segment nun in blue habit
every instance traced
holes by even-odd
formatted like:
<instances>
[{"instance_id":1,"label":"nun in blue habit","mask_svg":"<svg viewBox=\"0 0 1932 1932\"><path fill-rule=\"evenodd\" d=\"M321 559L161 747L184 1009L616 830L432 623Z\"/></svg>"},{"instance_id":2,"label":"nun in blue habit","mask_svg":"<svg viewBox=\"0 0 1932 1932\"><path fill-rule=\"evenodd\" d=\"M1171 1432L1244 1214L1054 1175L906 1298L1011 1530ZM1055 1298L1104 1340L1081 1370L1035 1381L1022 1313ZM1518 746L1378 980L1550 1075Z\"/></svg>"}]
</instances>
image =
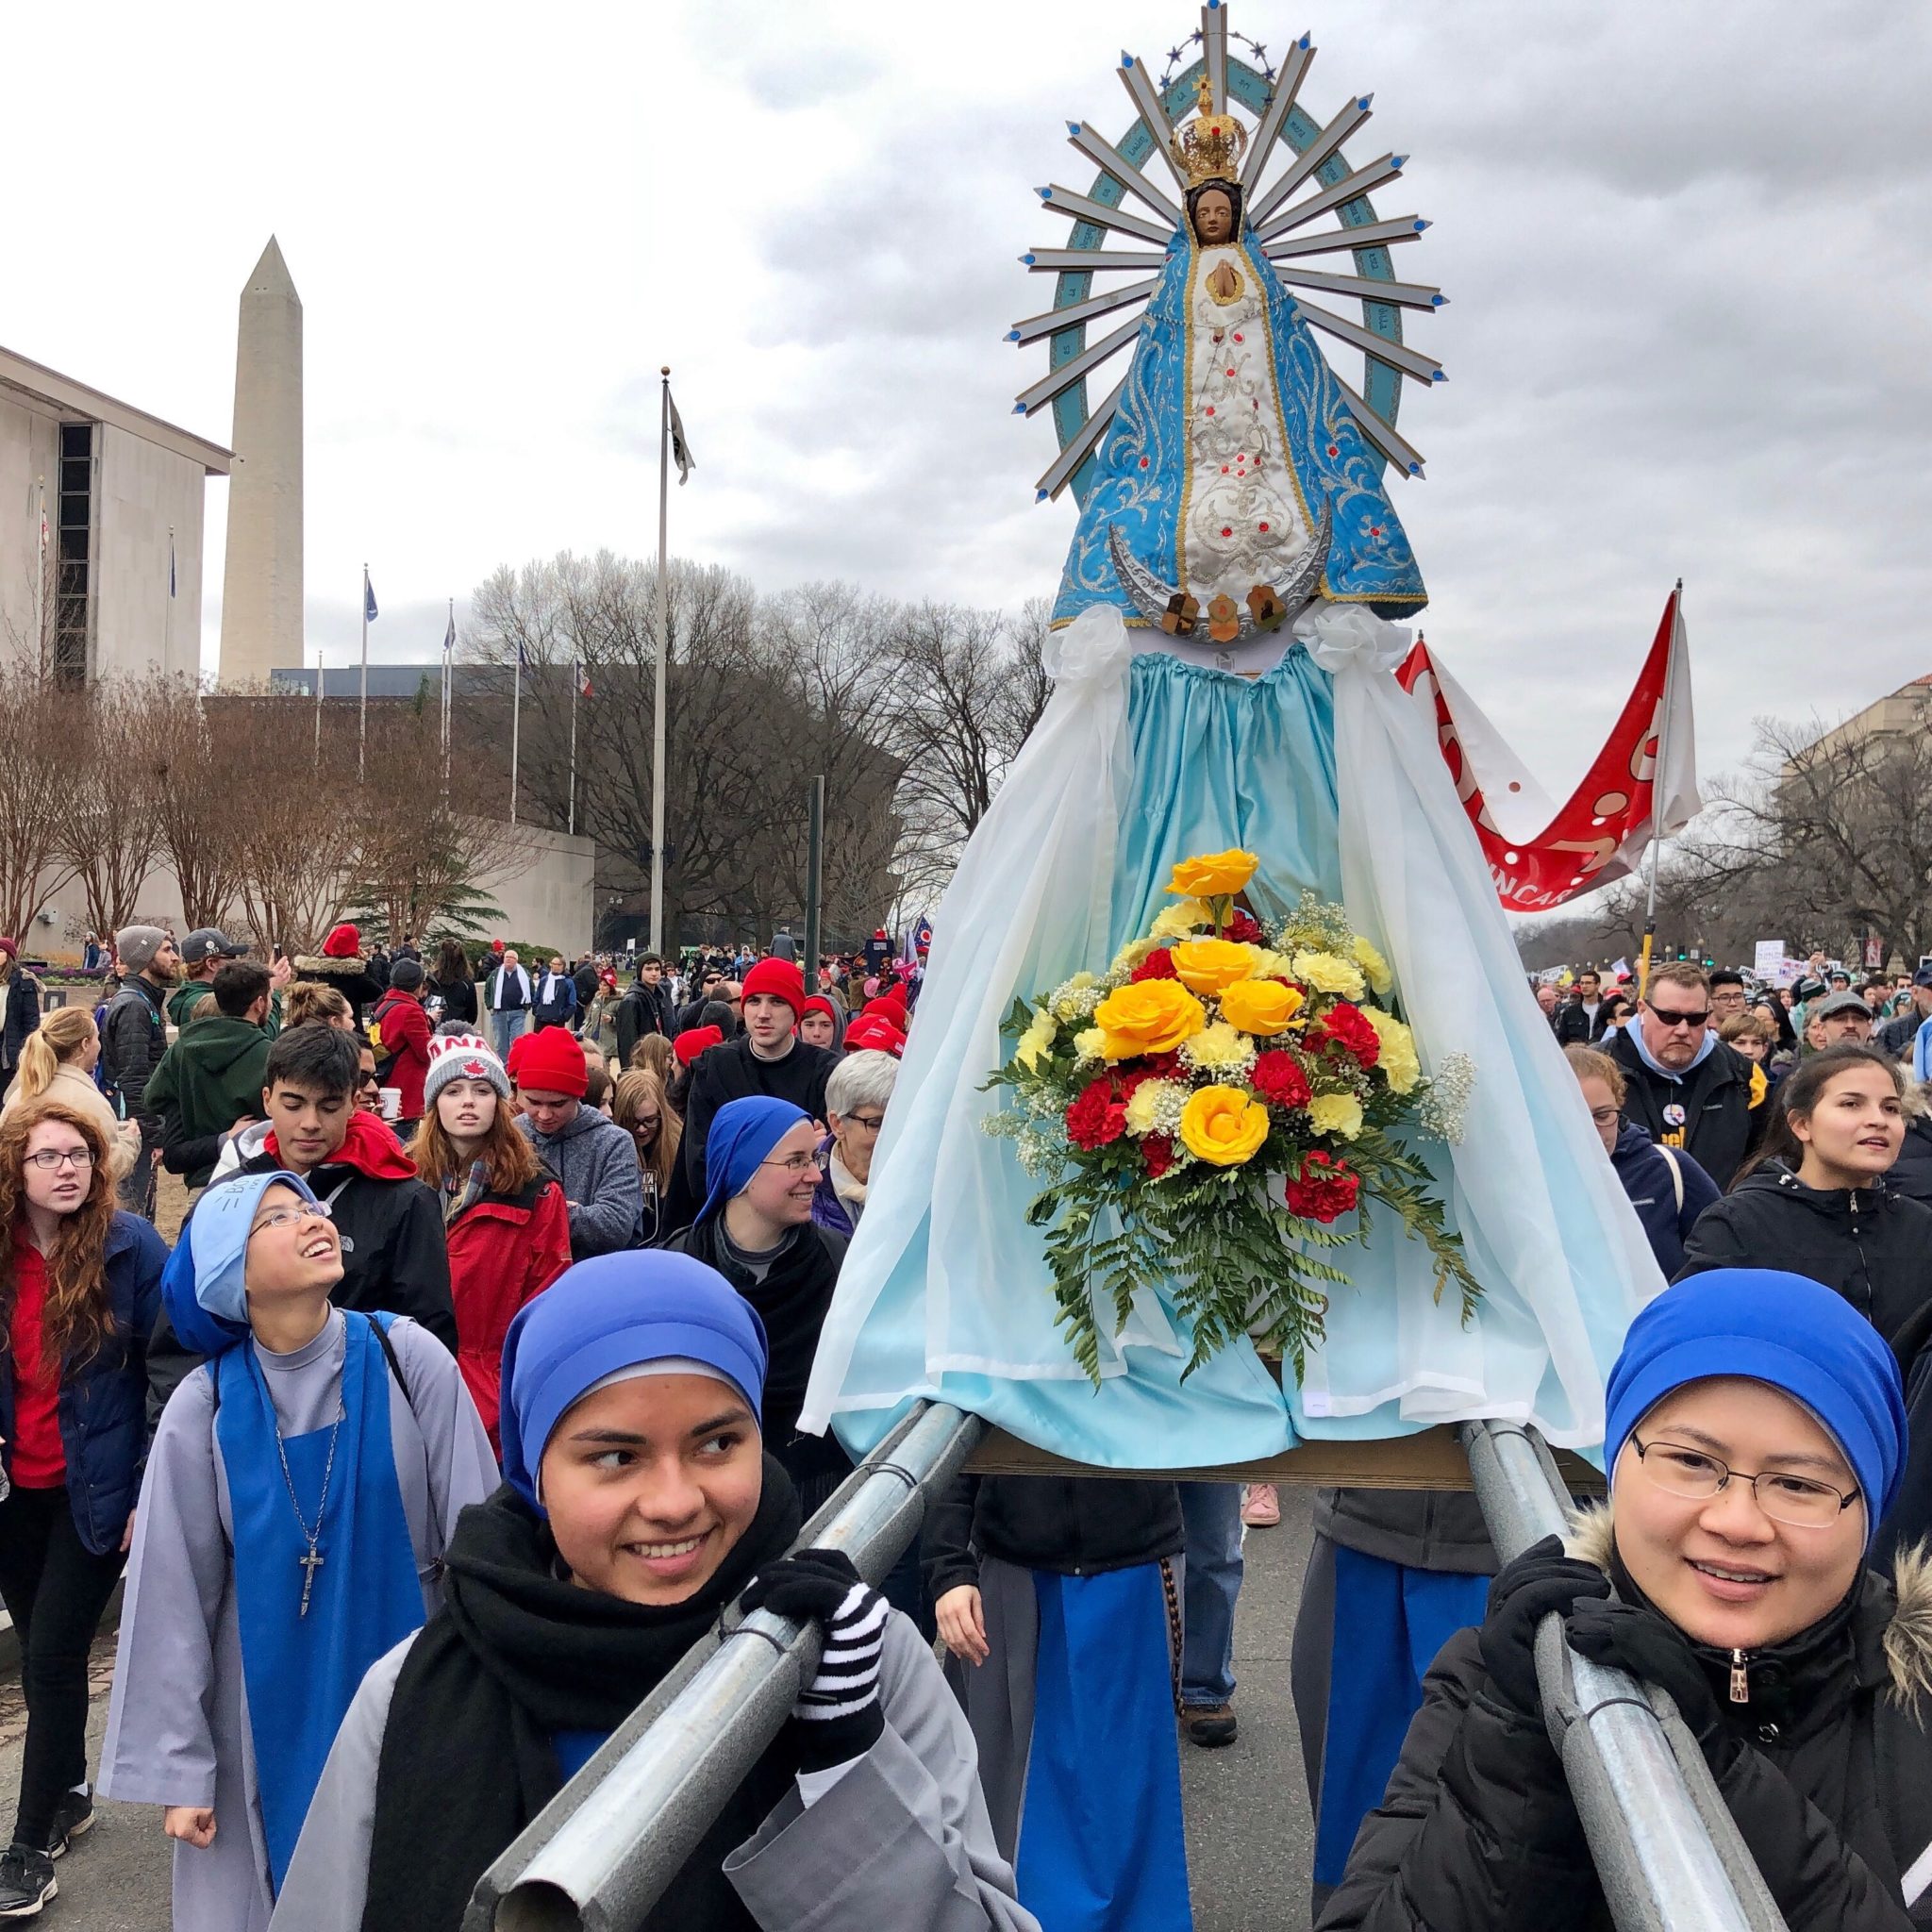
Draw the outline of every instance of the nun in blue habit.
<instances>
[{"instance_id":1,"label":"nun in blue habit","mask_svg":"<svg viewBox=\"0 0 1932 1932\"><path fill-rule=\"evenodd\" d=\"M208 1359L180 1384L164 1410L152 1446L136 1517L102 1775L104 1796L163 1807L174 1846L173 1921L175 1926L255 1932L265 1928L337 1727L368 1665L425 1619L456 1514L497 1487L489 1441L447 1349L410 1319L339 1310L327 1299L341 1272L341 1241L325 1210L301 1177L280 1172L239 1177L206 1192L164 1274L163 1296L176 1335Z\"/></svg>"}]
</instances>

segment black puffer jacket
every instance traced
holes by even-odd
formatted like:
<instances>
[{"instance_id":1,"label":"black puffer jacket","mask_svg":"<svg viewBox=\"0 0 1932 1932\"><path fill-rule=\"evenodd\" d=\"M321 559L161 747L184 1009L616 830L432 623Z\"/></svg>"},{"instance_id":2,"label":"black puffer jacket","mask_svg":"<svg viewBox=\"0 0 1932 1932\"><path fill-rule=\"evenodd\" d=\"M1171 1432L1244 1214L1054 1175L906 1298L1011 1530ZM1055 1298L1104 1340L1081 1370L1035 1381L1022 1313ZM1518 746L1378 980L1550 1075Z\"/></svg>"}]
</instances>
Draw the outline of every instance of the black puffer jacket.
<instances>
[{"instance_id":1,"label":"black puffer jacket","mask_svg":"<svg viewBox=\"0 0 1932 1932\"><path fill-rule=\"evenodd\" d=\"M1921 1114L1908 1119L1905 1137L1893 1166L1885 1178L1894 1191L1932 1208L1932 1116Z\"/></svg>"},{"instance_id":2,"label":"black puffer jacket","mask_svg":"<svg viewBox=\"0 0 1932 1932\"><path fill-rule=\"evenodd\" d=\"M1932 1846L1932 1742L1924 1728L1925 1696L1932 1689L1932 1569L1917 1555L1899 1562L1894 1584L1867 1570L1843 1628L1746 1657L1751 1701L1728 1703L1729 1652L1707 1656L1722 1710L1744 1747L1718 1788L1792 1932L1899 1932L1932 1924L1932 1891L1922 1890L1911 1911L1902 1904L1902 1879ZM1424 1706L1412 1723L1382 1805L1363 1822L1342 1880L1319 1923L1318 1932L1604 1932L1612 1924L1562 1772L1543 1725L1512 1713L1492 1693L1473 1629L1446 1643L1425 1678ZM1606 1509L1587 1516L1572 1550L1608 1568L1609 1517Z\"/></svg>"},{"instance_id":3,"label":"black puffer jacket","mask_svg":"<svg viewBox=\"0 0 1932 1932\"><path fill-rule=\"evenodd\" d=\"M1733 1192L1706 1210L1690 1233L1677 1279L1721 1267L1774 1268L1806 1275L1839 1291L1890 1341L1932 1299L1932 1208L1905 1197L1881 1178L1867 1190L1817 1190L1805 1185L1784 1163L1771 1159L1740 1182Z\"/></svg>"},{"instance_id":4,"label":"black puffer jacket","mask_svg":"<svg viewBox=\"0 0 1932 1932\"><path fill-rule=\"evenodd\" d=\"M977 1584L980 1558L991 1557L1063 1575L1088 1575L1124 1569L1181 1554L1185 1541L1177 1488L1169 1481L1046 1476L970 1476L961 1474L932 1504L923 1531L921 1556L929 1592L936 1598L954 1586Z\"/></svg>"}]
</instances>

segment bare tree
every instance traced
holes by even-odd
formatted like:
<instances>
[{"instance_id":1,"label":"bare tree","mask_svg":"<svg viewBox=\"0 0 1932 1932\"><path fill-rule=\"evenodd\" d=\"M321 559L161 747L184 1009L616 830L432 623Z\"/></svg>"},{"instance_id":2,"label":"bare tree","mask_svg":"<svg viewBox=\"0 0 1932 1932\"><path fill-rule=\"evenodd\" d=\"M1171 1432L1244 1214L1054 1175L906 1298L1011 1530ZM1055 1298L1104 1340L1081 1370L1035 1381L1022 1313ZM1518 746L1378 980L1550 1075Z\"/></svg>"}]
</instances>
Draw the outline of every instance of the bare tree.
<instances>
[{"instance_id":1,"label":"bare tree","mask_svg":"<svg viewBox=\"0 0 1932 1932\"><path fill-rule=\"evenodd\" d=\"M74 875L64 856L76 798L77 747L83 742L85 704L30 664L0 670L0 930L22 935L43 900Z\"/></svg>"},{"instance_id":2,"label":"bare tree","mask_svg":"<svg viewBox=\"0 0 1932 1932\"><path fill-rule=\"evenodd\" d=\"M137 714L139 752L153 780L152 806L161 851L176 881L188 927L221 926L229 917L240 887L247 774L228 734L216 728L224 705L253 700L208 700L186 678L156 676L141 687ZM285 770L297 768L285 747Z\"/></svg>"},{"instance_id":3,"label":"bare tree","mask_svg":"<svg viewBox=\"0 0 1932 1932\"><path fill-rule=\"evenodd\" d=\"M60 852L84 891L87 924L93 932L108 936L132 922L141 890L161 847L160 820L156 808L157 778L147 755L151 725L145 710L155 694L151 686L116 681L95 687L88 695L80 739L71 747L75 770Z\"/></svg>"}]
</instances>

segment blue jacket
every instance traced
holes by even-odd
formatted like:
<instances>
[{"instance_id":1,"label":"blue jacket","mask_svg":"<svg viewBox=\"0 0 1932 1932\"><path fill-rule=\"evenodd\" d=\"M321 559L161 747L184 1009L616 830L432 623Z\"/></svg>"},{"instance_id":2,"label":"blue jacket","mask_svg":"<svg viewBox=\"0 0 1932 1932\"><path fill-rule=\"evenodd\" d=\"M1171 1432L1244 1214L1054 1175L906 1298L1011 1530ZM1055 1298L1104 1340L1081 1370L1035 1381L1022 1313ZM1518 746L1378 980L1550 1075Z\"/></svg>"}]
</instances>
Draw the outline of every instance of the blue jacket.
<instances>
[{"instance_id":1,"label":"blue jacket","mask_svg":"<svg viewBox=\"0 0 1932 1932\"><path fill-rule=\"evenodd\" d=\"M1720 1191L1709 1174L1684 1149L1672 1149L1682 1177L1682 1206L1667 1158L1642 1128L1626 1121L1622 1124L1611 1159L1652 1247L1665 1280L1673 1279L1684 1261L1684 1241L1701 1213L1720 1198Z\"/></svg>"},{"instance_id":2,"label":"blue jacket","mask_svg":"<svg viewBox=\"0 0 1932 1932\"><path fill-rule=\"evenodd\" d=\"M101 1350L75 1374L63 1375L58 1398L58 1414L67 1469L67 1491L75 1525L84 1545L96 1556L118 1549L127 1519L137 1501L150 1439L146 1419L146 1347L161 1308L160 1281L169 1248L149 1222L128 1212L116 1211L106 1242L106 1263L113 1332ZM0 1433L8 1440L0 1452L11 1475L15 1374L7 1337L0 1333Z\"/></svg>"}]
</instances>

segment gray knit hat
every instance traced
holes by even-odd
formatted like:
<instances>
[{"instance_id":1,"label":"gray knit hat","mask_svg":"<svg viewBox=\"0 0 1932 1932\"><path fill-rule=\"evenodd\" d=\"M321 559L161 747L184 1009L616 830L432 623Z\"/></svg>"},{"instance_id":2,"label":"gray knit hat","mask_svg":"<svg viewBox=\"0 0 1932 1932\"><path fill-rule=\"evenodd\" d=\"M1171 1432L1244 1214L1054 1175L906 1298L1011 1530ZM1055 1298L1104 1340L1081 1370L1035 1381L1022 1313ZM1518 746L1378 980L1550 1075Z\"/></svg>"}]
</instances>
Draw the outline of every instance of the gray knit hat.
<instances>
[{"instance_id":1,"label":"gray knit hat","mask_svg":"<svg viewBox=\"0 0 1932 1932\"><path fill-rule=\"evenodd\" d=\"M150 925L132 925L119 931L115 937L115 950L125 972L138 974L145 970L169 936L163 929Z\"/></svg>"},{"instance_id":2,"label":"gray knit hat","mask_svg":"<svg viewBox=\"0 0 1932 1932\"><path fill-rule=\"evenodd\" d=\"M424 1082L425 1112L432 1109L442 1088L456 1078L486 1079L504 1101L510 1097L510 1082L502 1061L479 1035L461 1033L433 1036L429 1044L429 1060Z\"/></svg>"}]
</instances>

